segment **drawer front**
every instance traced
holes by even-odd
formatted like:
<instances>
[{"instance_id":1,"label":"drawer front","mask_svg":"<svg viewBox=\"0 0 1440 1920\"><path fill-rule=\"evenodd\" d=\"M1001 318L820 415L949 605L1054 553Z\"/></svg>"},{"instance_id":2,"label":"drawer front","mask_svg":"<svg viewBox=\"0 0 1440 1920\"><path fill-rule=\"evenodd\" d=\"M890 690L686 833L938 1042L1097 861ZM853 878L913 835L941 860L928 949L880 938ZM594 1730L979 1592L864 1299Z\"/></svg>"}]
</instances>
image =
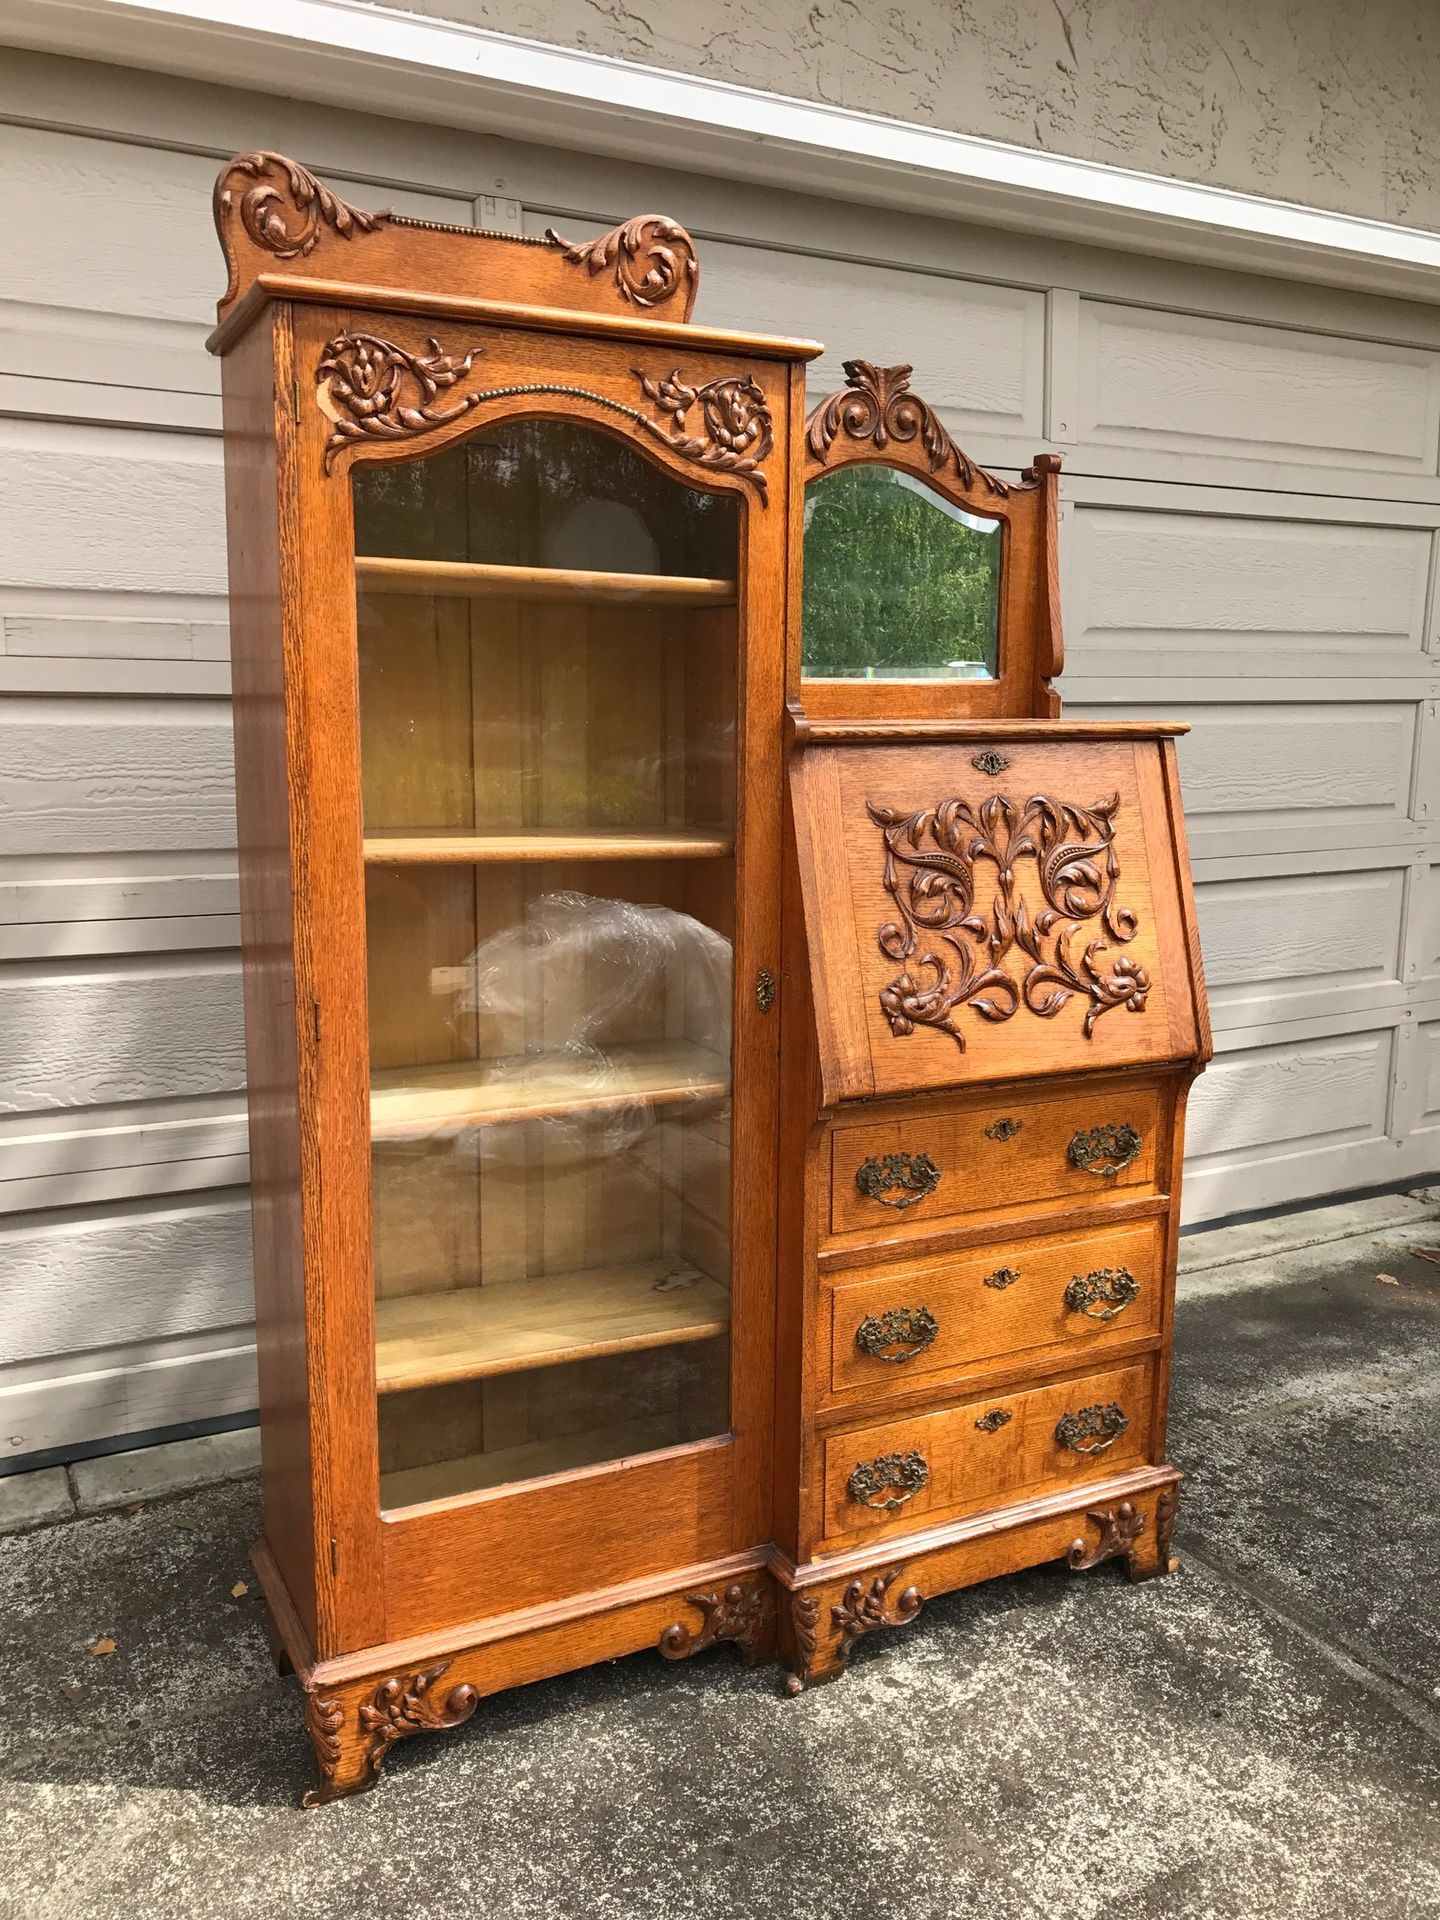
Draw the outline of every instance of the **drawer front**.
<instances>
[{"instance_id":1,"label":"drawer front","mask_svg":"<svg viewBox=\"0 0 1440 1920\"><path fill-rule=\"evenodd\" d=\"M874 1125L836 1128L832 1135L831 1228L836 1234L866 1231L889 1237L906 1227L924 1231L964 1216L1003 1214L1018 1208L1102 1201L1122 1192L1129 1197L1155 1193L1167 1107L1161 1088L1154 1086L1038 1099L1027 1097L959 1103L952 1109Z\"/></svg>"},{"instance_id":2,"label":"drawer front","mask_svg":"<svg viewBox=\"0 0 1440 1920\"><path fill-rule=\"evenodd\" d=\"M825 1535L830 1544L883 1531L896 1533L1092 1481L1143 1462L1149 1455L1154 1361L1147 1360L999 1396L971 1397L947 1410L828 1436L825 1445Z\"/></svg>"},{"instance_id":3,"label":"drawer front","mask_svg":"<svg viewBox=\"0 0 1440 1920\"><path fill-rule=\"evenodd\" d=\"M1164 1276L1164 1222L1151 1220L1091 1231L996 1243L985 1249L895 1263L861 1280L835 1286L831 1298L830 1382L835 1392L867 1389L876 1396L906 1390L919 1379L958 1372L1012 1355L1070 1348L1083 1360L1093 1349L1158 1331Z\"/></svg>"}]
</instances>

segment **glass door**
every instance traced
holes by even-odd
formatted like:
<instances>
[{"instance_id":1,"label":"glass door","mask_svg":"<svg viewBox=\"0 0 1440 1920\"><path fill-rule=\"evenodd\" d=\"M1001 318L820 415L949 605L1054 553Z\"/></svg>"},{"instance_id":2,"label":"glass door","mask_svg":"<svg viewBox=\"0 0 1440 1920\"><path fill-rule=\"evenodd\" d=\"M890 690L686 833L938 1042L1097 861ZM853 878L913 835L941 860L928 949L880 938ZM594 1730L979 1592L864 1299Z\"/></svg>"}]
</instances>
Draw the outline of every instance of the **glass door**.
<instances>
[{"instance_id":1,"label":"glass door","mask_svg":"<svg viewBox=\"0 0 1440 1920\"><path fill-rule=\"evenodd\" d=\"M359 467L353 475L366 885L376 1342L382 1509L395 1510L725 1434L730 1424L731 1023L735 887L738 510L732 498L689 491L608 433L553 420L492 426L425 459Z\"/></svg>"}]
</instances>

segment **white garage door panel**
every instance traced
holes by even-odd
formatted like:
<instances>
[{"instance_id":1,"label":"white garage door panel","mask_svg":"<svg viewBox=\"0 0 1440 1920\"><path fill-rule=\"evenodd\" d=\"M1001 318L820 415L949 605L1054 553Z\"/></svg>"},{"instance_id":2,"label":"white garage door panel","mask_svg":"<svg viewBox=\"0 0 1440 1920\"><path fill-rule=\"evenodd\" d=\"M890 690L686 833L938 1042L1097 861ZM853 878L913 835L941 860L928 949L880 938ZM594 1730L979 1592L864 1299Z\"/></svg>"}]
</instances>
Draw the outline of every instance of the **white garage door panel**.
<instances>
[{"instance_id":1,"label":"white garage door panel","mask_svg":"<svg viewBox=\"0 0 1440 1920\"><path fill-rule=\"evenodd\" d=\"M1440 356L1400 346L1304 334L1293 330L1081 300L1078 437L1081 441L1311 466L1332 461L1345 470L1435 475L1440 454Z\"/></svg>"},{"instance_id":2,"label":"white garage door panel","mask_svg":"<svg viewBox=\"0 0 1440 1920\"><path fill-rule=\"evenodd\" d=\"M177 956L172 959L119 961L100 971L79 964L0 968L0 1057L7 1063L0 1091L0 1114L140 1099L237 1091L244 1086L243 1026L238 961L233 957Z\"/></svg>"},{"instance_id":3,"label":"white garage door panel","mask_svg":"<svg viewBox=\"0 0 1440 1920\"><path fill-rule=\"evenodd\" d=\"M1416 1071L1419 1112L1414 1124L1413 1132L1440 1136L1440 1018L1421 1024L1417 1032Z\"/></svg>"},{"instance_id":4,"label":"white garage door panel","mask_svg":"<svg viewBox=\"0 0 1440 1920\"><path fill-rule=\"evenodd\" d=\"M0 491L7 504L0 522L0 575L9 587L85 588L113 592L223 594L226 589L222 448L218 440L56 423L0 421Z\"/></svg>"},{"instance_id":5,"label":"white garage door panel","mask_svg":"<svg viewBox=\"0 0 1440 1920\"><path fill-rule=\"evenodd\" d=\"M250 1285L250 1210L247 1196L231 1194L157 1211L115 1213L8 1224L0 1230L0 1362L8 1364L55 1354L82 1352L221 1327L244 1327L254 1317Z\"/></svg>"},{"instance_id":6,"label":"white garage door panel","mask_svg":"<svg viewBox=\"0 0 1440 1920\"><path fill-rule=\"evenodd\" d=\"M1408 838L1410 789L1415 757L1417 715L1414 702L1387 700L1303 704L1299 700L1258 704L1237 699L1231 704L1166 702L1163 718L1188 723L1193 730L1179 742L1179 762L1193 856L1218 856L1247 850L1247 843L1263 836L1279 850L1325 845L1404 843ZM1103 705L1067 703L1066 712L1075 718L1157 718L1155 711L1121 702Z\"/></svg>"},{"instance_id":7,"label":"white garage door panel","mask_svg":"<svg viewBox=\"0 0 1440 1920\"><path fill-rule=\"evenodd\" d=\"M5 820L5 850L22 855L226 848L234 846L233 733L228 702L146 702L52 699L0 701L0 812Z\"/></svg>"},{"instance_id":8,"label":"white garage door panel","mask_svg":"<svg viewBox=\"0 0 1440 1920\"><path fill-rule=\"evenodd\" d=\"M1307 1194L1363 1188L1406 1174L1388 1127L1397 1053L1395 1026L1387 1025L1291 1037L1225 1050L1237 1036L1217 1037L1221 1050L1192 1091L1189 1108L1185 1183L1195 1218L1277 1206Z\"/></svg>"},{"instance_id":9,"label":"white garage door panel","mask_svg":"<svg viewBox=\"0 0 1440 1920\"><path fill-rule=\"evenodd\" d=\"M1076 505L1067 518L1064 577L1067 650L1069 671L1097 675L1156 674L1273 676L1413 674L1424 669L1425 619L1434 534L1429 528L1361 525L1215 514L1194 507L1185 513Z\"/></svg>"},{"instance_id":10,"label":"white garage door panel","mask_svg":"<svg viewBox=\"0 0 1440 1920\"><path fill-rule=\"evenodd\" d=\"M246 1328L164 1341L146 1341L129 1348L22 1365L0 1374L0 1448L13 1460L122 1435L135 1434L247 1412L256 1406L257 1390L254 1343Z\"/></svg>"},{"instance_id":11,"label":"white garage door panel","mask_svg":"<svg viewBox=\"0 0 1440 1920\"><path fill-rule=\"evenodd\" d=\"M1279 1022L1337 1010L1397 1004L1405 992L1402 953L1408 862L1377 866L1367 861L1363 867L1303 874L1264 874L1218 879L1196 875L1196 897L1212 1012L1217 1028Z\"/></svg>"}]
</instances>

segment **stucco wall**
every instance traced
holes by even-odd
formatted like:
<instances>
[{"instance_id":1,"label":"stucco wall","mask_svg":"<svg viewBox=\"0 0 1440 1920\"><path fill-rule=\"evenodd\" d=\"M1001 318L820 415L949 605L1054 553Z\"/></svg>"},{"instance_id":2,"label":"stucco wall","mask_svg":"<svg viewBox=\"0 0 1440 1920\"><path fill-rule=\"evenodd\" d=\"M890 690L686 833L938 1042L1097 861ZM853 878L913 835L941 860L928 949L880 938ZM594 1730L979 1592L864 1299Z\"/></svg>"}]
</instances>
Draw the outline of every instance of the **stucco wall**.
<instances>
[{"instance_id":1,"label":"stucco wall","mask_svg":"<svg viewBox=\"0 0 1440 1920\"><path fill-rule=\"evenodd\" d=\"M1003 140L1425 227L1440 227L1440 0L1231 0L1198 8L1193 0L917 0L903 7L864 4L865 0L488 0L408 0L419 13Z\"/></svg>"}]
</instances>

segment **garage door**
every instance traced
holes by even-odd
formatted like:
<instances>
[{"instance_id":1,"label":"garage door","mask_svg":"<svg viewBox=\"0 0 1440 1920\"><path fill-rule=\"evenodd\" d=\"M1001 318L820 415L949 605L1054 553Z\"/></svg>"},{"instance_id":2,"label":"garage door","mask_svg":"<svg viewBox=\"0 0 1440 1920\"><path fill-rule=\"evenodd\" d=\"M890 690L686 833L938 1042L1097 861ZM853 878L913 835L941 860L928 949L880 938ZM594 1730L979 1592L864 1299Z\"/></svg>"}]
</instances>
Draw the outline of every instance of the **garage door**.
<instances>
[{"instance_id":1,"label":"garage door","mask_svg":"<svg viewBox=\"0 0 1440 1920\"><path fill-rule=\"evenodd\" d=\"M0 1436L9 1459L246 1410L254 1404L217 369L202 349L221 275L208 202L218 160L257 144L301 155L354 200L449 221L585 234L650 205L680 216L702 241L702 320L817 335L832 347L812 371L817 392L839 383L842 356L914 363L916 385L971 454L1004 470L1047 444L1063 451L1067 712L1186 718L1182 763L1219 1053L1193 1100L1186 1211L1192 1220L1431 1173L1440 1163L1440 955L1435 554L1440 512L1440 319L1427 309L821 202L48 58L11 54L0 87L0 159L9 227L0 382L0 807L0 1055L15 1066L0 1097Z\"/></svg>"}]
</instances>

